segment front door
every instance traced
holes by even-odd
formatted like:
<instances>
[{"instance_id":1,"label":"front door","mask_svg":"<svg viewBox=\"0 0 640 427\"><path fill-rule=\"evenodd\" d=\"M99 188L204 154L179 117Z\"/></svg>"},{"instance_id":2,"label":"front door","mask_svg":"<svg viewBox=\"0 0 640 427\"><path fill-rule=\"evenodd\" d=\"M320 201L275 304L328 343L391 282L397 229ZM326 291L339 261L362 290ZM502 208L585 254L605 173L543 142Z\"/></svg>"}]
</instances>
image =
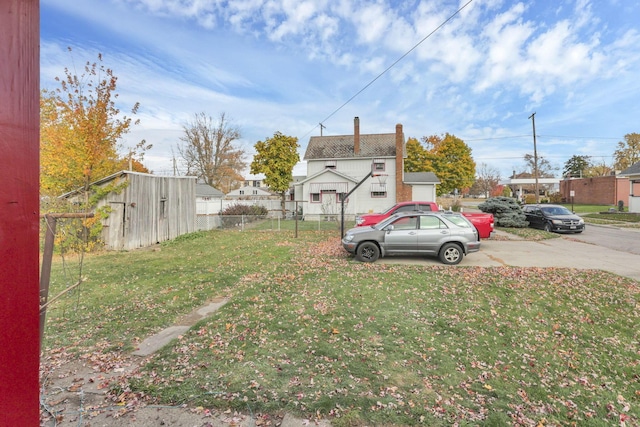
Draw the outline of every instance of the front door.
<instances>
[{"instance_id":1,"label":"front door","mask_svg":"<svg viewBox=\"0 0 640 427\"><path fill-rule=\"evenodd\" d=\"M407 216L398 219L392 223L393 229L386 232L384 242L385 248L388 254L389 253L415 252L417 248L418 234L417 232L418 216Z\"/></svg>"}]
</instances>

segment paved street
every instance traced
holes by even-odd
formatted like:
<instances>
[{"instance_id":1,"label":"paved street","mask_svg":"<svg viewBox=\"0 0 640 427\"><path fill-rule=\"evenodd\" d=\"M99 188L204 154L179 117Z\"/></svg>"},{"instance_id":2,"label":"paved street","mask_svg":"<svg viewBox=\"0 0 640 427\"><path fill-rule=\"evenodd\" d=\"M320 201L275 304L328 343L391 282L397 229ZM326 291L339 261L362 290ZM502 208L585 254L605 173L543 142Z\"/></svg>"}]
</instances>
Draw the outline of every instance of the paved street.
<instances>
[{"instance_id":1,"label":"paved street","mask_svg":"<svg viewBox=\"0 0 640 427\"><path fill-rule=\"evenodd\" d=\"M531 267L560 267L584 269L600 269L631 278L640 282L640 255L624 251L612 249L590 243L578 241L575 235L563 235L562 237L535 242L516 239L508 240L483 240L480 252L473 253L463 259L460 266L508 266ZM410 264L420 263L437 265L441 262L434 257L389 257L376 261L382 263L401 263ZM626 233L633 233L640 240L640 232L625 230ZM590 232L590 227L585 233Z\"/></svg>"}]
</instances>

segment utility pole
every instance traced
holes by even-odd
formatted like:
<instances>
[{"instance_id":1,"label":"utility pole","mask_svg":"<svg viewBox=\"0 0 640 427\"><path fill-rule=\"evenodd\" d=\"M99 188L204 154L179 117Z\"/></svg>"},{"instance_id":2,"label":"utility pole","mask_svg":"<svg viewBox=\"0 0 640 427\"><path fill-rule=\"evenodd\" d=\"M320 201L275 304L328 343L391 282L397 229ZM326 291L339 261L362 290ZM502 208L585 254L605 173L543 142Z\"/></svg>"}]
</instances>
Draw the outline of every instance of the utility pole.
<instances>
[{"instance_id":1,"label":"utility pole","mask_svg":"<svg viewBox=\"0 0 640 427\"><path fill-rule=\"evenodd\" d=\"M319 123L321 134L320 136L323 136L323 129L327 126L325 126L321 123Z\"/></svg>"},{"instance_id":2,"label":"utility pole","mask_svg":"<svg viewBox=\"0 0 640 427\"><path fill-rule=\"evenodd\" d=\"M533 131L534 153L534 167L535 189L535 199L536 203L539 203L539 192L538 169L538 163L537 150L536 141L535 118L535 112L528 118L532 120Z\"/></svg>"}]
</instances>

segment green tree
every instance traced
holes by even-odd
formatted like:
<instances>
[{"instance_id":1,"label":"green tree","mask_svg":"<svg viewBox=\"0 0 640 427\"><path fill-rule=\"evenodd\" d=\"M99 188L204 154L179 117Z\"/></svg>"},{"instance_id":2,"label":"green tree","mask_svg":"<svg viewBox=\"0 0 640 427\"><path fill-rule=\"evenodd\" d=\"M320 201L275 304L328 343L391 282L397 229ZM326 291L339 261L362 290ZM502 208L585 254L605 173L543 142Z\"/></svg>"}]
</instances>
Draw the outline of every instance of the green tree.
<instances>
[{"instance_id":1,"label":"green tree","mask_svg":"<svg viewBox=\"0 0 640 427\"><path fill-rule=\"evenodd\" d=\"M452 192L456 189L461 190L469 188L473 183L475 179L475 169L476 165L472 157L470 148L461 139L447 133L443 137L434 135L427 137L423 137L422 141L425 145L428 160L424 171L431 171L435 173L441 183L437 188L437 195L447 194Z\"/></svg>"},{"instance_id":2,"label":"green tree","mask_svg":"<svg viewBox=\"0 0 640 427\"><path fill-rule=\"evenodd\" d=\"M614 153L615 169L618 170L623 170L640 161L640 134L636 133L631 133L624 136L624 140L617 143L617 148Z\"/></svg>"},{"instance_id":3,"label":"green tree","mask_svg":"<svg viewBox=\"0 0 640 427\"><path fill-rule=\"evenodd\" d=\"M591 157L582 155L574 155L565 163L563 171L563 176L568 177L584 177L586 170L592 166L591 161Z\"/></svg>"},{"instance_id":4,"label":"green tree","mask_svg":"<svg viewBox=\"0 0 640 427\"><path fill-rule=\"evenodd\" d=\"M83 74L79 76L64 68L65 78L55 78L60 83L60 87L53 90L42 90L41 95L41 122L40 126L41 170L41 193L49 195L55 195L80 188L88 189L90 183L122 169L123 159L118 153L121 139L137 122L126 116L121 116L120 111L115 105L117 80L112 70L102 65L102 56L98 55L98 62L86 63ZM151 147L142 140L131 153L136 156L132 160L141 160L144 151ZM136 102L131 113L135 115L139 106Z\"/></svg>"},{"instance_id":5,"label":"green tree","mask_svg":"<svg viewBox=\"0 0 640 427\"><path fill-rule=\"evenodd\" d=\"M295 165L300 159L298 152L299 145L297 137L286 136L279 132L275 132L273 137L264 139L266 141L259 141L254 145L256 153L250 167L251 174L259 174L261 173L265 175L265 182L271 190L281 195L281 204L283 216L285 212L285 194L290 187L290 185L293 180L292 172Z\"/></svg>"},{"instance_id":6,"label":"green tree","mask_svg":"<svg viewBox=\"0 0 640 427\"><path fill-rule=\"evenodd\" d=\"M217 121L203 112L194 115L194 119L183 125L184 136L180 137L181 143L177 148L186 168L186 175L195 176L224 193L238 187L240 182L243 181L242 172L246 166L244 150L237 146L237 141L241 136L240 129L230 124L226 117L225 113L221 113Z\"/></svg>"}]
</instances>

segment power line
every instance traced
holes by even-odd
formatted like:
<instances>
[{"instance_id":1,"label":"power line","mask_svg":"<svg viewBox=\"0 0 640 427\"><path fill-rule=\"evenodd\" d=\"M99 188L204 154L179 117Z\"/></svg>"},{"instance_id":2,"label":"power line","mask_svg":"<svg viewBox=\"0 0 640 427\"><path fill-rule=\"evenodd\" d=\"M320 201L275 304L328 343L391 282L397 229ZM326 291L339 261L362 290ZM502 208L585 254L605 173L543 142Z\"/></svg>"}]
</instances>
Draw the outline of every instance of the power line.
<instances>
[{"instance_id":1,"label":"power line","mask_svg":"<svg viewBox=\"0 0 640 427\"><path fill-rule=\"evenodd\" d=\"M548 135L544 135L536 134L536 138L553 138L576 139L584 139L607 140L619 140L619 137L602 137L580 136L570 136ZM468 139L461 137L461 139L466 142L483 141L501 140L506 139L525 138L523 137L530 138L531 134L526 135L516 135L508 136L494 137L480 138Z\"/></svg>"},{"instance_id":2,"label":"power line","mask_svg":"<svg viewBox=\"0 0 640 427\"><path fill-rule=\"evenodd\" d=\"M577 139L593 139L612 140L620 140L620 137L604 137L582 136L568 136L548 135L538 135L538 137L549 138L556 138Z\"/></svg>"},{"instance_id":3,"label":"power line","mask_svg":"<svg viewBox=\"0 0 640 427\"><path fill-rule=\"evenodd\" d=\"M303 139L319 126L325 126L322 124L343 108L375 82L403 59L445 25L457 15L474 0L470 0L459 8L456 12L451 15L444 21L400 57L372 80L335 110L303 136L300 138Z\"/></svg>"}]
</instances>

